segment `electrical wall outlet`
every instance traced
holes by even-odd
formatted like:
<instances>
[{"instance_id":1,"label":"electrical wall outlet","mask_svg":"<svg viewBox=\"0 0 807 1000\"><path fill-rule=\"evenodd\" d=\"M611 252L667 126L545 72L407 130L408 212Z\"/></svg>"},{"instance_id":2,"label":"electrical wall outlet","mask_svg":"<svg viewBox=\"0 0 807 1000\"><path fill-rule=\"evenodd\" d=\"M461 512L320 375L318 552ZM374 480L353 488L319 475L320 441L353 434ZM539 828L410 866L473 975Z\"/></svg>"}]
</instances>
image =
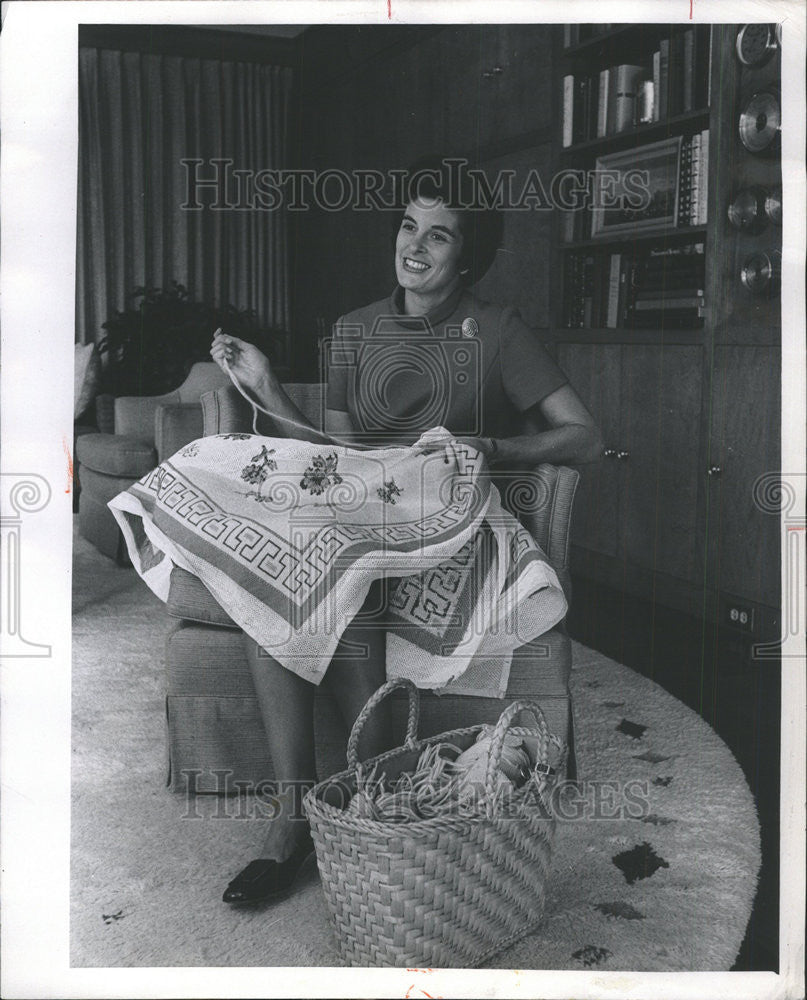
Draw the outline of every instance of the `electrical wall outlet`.
<instances>
[{"instance_id":1,"label":"electrical wall outlet","mask_svg":"<svg viewBox=\"0 0 807 1000\"><path fill-rule=\"evenodd\" d=\"M754 633L754 610L753 606L741 603L730 598L722 598L723 610L721 618L722 622L730 627L749 633Z\"/></svg>"}]
</instances>

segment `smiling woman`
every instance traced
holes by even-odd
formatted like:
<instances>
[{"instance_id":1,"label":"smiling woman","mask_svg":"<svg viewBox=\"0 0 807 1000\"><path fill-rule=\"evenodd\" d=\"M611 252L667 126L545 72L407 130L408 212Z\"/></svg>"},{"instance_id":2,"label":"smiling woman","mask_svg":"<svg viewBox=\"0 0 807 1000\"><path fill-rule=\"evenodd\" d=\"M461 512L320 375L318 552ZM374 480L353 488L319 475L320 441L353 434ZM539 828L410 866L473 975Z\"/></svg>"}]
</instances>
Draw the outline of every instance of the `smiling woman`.
<instances>
[{"instance_id":1,"label":"smiling woman","mask_svg":"<svg viewBox=\"0 0 807 1000\"><path fill-rule=\"evenodd\" d=\"M404 289L405 311L410 314L425 314L449 296L460 283L464 240L457 214L439 199L419 198L409 204L402 220L396 241L396 274L400 287Z\"/></svg>"},{"instance_id":2,"label":"smiling woman","mask_svg":"<svg viewBox=\"0 0 807 1000\"><path fill-rule=\"evenodd\" d=\"M319 497L327 482L340 486L345 465L358 460L360 446L370 445L378 477L361 476L371 501L385 511L377 532L393 516L422 523L424 504L449 469L451 455L463 454L483 480L489 466L507 468L594 460L602 449L594 421L534 333L511 308L478 300L467 289L490 268L502 235L499 211L477 206L469 173L456 173L457 161L438 160L412 169L394 239L397 285L391 296L346 315L337 323L327 374L326 431L340 440L315 455L300 486ZM314 783L313 693L320 678L329 686L348 730L366 701L384 682L388 665L386 640L390 622L387 570L376 574L369 590L351 577L359 612L348 616L332 657L312 682L311 664L281 662L266 650L278 645L246 636L247 653L277 781L297 789ZM281 797L260 855L229 884L223 900L237 904L269 899L289 889L312 846L307 825L296 819L292 793L288 801ZM286 395L269 360L251 344L217 332L210 353L259 407L269 412L294 438L320 445L327 434L312 425ZM250 437L244 472L267 513L271 490L261 488L278 459L276 438L262 446ZM387 748L390 727L383 704L364 731L365 753L370 757ZM447 682L432 662L417 667L419 687L439 688ZM225 469L239 443L216 441L223 454L203 475ZM509 580L515 546L498 540L497 558ZM393 574L407 578L418 574L412 549ZM534 541L520 528L533 568L545 563ZM423 454L432 450L445 453L425 478ZM484 545L475 535L469 560L477 571ZM481 589L489 610L505 600L500 593ZM467 612L459 632L474 631L476 618ZM417 473L401 479L401 462L413 462ZM263 604L254 621L267 619L269 605ZM528 433L513 433L518 421ZM454 683L462 694L462 674ZM468 693L483 693L467 683Z\"/></svg>"}]
</instances>

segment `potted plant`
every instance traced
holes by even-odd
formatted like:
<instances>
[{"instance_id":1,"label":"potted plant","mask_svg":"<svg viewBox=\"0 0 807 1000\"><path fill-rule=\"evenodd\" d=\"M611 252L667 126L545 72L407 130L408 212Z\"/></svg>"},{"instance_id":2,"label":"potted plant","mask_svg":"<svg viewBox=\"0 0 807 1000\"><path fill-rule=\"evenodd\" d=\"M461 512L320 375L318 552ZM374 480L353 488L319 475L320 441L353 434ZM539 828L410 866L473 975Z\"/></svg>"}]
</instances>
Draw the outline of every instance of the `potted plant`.
<instances>
[{"instance_id":1,"label":"potted plant","mask_svg":"<svg viewBox=\"0 0 807 1000\"><path fill-rule=\"evenodd\" d=\"M185 287L175 281L166 289L138 287L129 295L132 305L122 311L117 311L101 326L105 333L97 344L104 361L104 391L115 396L135 395L142 396L160 395L174 389L182 383L194 362L210 360L209 351L214 331L220 326L227 333L256 345L274 361L279 361L285 339L283 331L261 325L254 310L237 308L231 305L218 306L191 300Z\"/></svg>"}]
</instances>

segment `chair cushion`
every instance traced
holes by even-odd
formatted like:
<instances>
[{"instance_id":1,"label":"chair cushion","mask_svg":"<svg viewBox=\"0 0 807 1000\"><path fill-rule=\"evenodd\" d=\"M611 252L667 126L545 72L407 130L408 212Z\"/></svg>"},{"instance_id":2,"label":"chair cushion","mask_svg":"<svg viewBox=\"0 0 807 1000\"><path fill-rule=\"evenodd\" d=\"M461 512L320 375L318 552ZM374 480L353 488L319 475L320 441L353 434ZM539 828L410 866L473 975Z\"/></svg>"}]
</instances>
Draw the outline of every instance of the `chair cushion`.
<instances>
[{"instance_id":1,"label":"chair cushion","mask_svg":"<svg viewBox=\"0 0 807 1000\"><path fill-rule=\"evenodd\" d=\"M199 623L225 626L231 628L239 628L220 606L201 581L197 577L181 568L175 566L171 573L169 594L166 606L169 616Z\"/></svg>"},{"instance_id":2,"label":"chair cushion","mask_svg":"<svg viewBox=\"0 0 807 1000\"><path fill-rule=\"evenodd\" d=\"M114 476L140 478L158 465L156 448L151 444L133 436L95 433L81 436L77 441L77 456L82 466L100 473Z\"/></svg>"},{"instance_id":3,"label":"chair cushion","mask_svg":"<svg viewBox=\"0 0 807 1000\"><path fill-rule=\"evenodd\" d=\"M166 667L170 788L183 792L189 779L198 792L236 791L235 781L257 782L271 778L273 773L245 647L240 631L179 622L169 634L166 647ZM425 736L484 722L495 723L505 706L518 697L538 701L550 730L565 740L569 719L568 680L571 668L571 642L567 636L555 629L515 652L505 699L483 698L421 692L420 736ZM346 733L326 684L317 687L314 710L316 741L317 773L321 779L345 768ZM404 692L396 692L391 703L394 733L401 739L406 728L407 702Z\"/></svg>"}]
</instances>

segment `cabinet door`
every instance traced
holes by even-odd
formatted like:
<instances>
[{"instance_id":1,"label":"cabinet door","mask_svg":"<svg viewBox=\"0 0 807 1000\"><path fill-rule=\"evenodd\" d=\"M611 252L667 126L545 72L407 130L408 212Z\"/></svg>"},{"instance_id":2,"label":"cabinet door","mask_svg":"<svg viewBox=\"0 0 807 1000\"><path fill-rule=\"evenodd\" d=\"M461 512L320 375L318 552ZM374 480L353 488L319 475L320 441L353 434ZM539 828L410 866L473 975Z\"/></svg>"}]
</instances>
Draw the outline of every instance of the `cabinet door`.
<instances>
[{"instance_id":1,"label":"cabinet door","mask_svg":"<svg viewBox=\"0 0 807 1000\"><path fill-rule=\"evenodd\" d=\"M700 420L702 381L702 348L698 346L626 345L623 349L621 406L623 423L620 438L620 454L628 456L616 459L622 475L622 501L620 508L622 554L628 563L697 583L700 574L697 542Z\"/></svg>"},{"instance_id":2,"label":"cabinet door","mask_svg":"<svg viewBox=\"0 0 807 1000\"><path fill-rule=\"evenodd\" d=\"M755 497L754 486L760 476L780 472L780 353L776 347L719 346L715 349L711 388L711 410L710 463L721 471L709 477L707 517L708 584L718 590L775 607L779 605L780 573L780 526L778 512L764 509Z\"/></svg>"},{"instance_id":3,"label":"cabinet door","mask_svg":"<svg viewBox=\"0 0 807 1000\"><path fill-rule=\"evenodd\" d=\"M601 428L606 449L616 450L619 433L621 347L615 345L560 344L558 348L558 361L570 382ZM612 458L603 458L599 462L579 466L580 480L573 511L571 533L572 543L581 548L613 556L617 554L619 517L618 502L619 464Z\"/></svg>"},{"instance_id":4,"label":"cabinet door","mask_svg":"<svg viewBox=\"0 0 807 1000\"><path fill-rule=\"evenodd\" d=\"M495 100L495 112L491 126L493 139L506 138L551 125L552 120L552 96L553 74L550 70L553 58L552 37L553 30L551 25L508 24L500 27L499 65L503 72L492 79L496 87Z\"/></svg>"},{"instance_id":5,"label":"cabinet door","mask_svg":"<svg viewBox=\"0 0 807 1000\"><path fill-rule=\"evenodd\" d=\"M450 26L440 35L445 86L442 91L446 118L446 147L452 155L474 154L480 142L488 142L487 129L491 115L489 109L493 87L484 85L492 82L482 78L483 67L495 62L498 29L479 25Z\"/></svg>"},{"instance_id":6,"label":"cabinet door","mask_svg":"<svg viewBox=\"0 0 807 1000\"><path fill-rule=\"evenodd\" d=\"M552 114L551 99L551 27L546 25L464 25L448 27L441 35L443 68L446 78L446 142L452 152L474 155L479 148L550 124Z\"/></svg>"}]
</instances>

